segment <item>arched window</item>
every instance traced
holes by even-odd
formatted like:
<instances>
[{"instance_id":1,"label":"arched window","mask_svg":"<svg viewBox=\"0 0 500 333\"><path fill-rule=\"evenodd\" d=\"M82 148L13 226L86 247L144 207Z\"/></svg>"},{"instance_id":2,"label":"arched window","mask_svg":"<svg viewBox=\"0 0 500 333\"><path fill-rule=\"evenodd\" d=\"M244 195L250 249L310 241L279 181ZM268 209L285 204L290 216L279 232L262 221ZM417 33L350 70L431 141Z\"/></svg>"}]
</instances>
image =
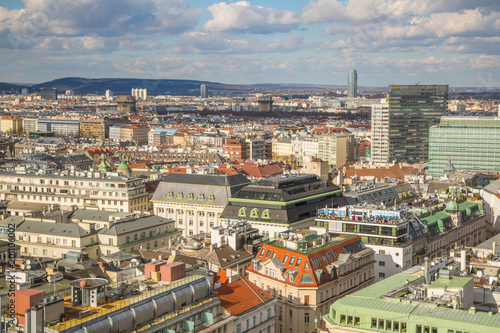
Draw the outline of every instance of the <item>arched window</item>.
<instances>
[{"instance_id":1,"label":"arched window","mask_svg":"<svg viewBox=\"0 0 500 333\"><path fill-rule=\"evenodd\" d=\"M207 200L207 202L214 202L215 200L215 198L213 194L209 194Z\"/></svg>"},{"instance_id":2,"label":"arched window","mask_svg":"<svg viewBox=\"0 0 500 333\"><path fill-rule=\"evenodd\" d=\"M200 193L197 198L198 201L204 201L205 198L203 194L201 193Z\"/></svg>"},{"instance_id":3,"label":"arched window","mask_svg":"<svg viewBox=\"0 0 500 333\"><path fill-rule=\"evenodd\" d=\"M167 200L168 199L172 199L173 197L173 192L172 191L168 191L166 195Z\"/></svg>"},{"instance_id":4,"label":"arched window","mask_svg":"<svg viewBox=\"0 0 500 333\"><path fill-rule=\"evenodd\" d=\"M187 194L187 200L191 200L190 201L194 200L194 194L190 192L190 193Z\"/></svg>"},{"instance_id":5,"label":"arched window","mask_svg":"<svg viewBox=\"0 0 500 333\"><path fill-rule=\"evenodd\" d=\"M238 214L239 217L246 217L247 215L247 209L244 207L243 207L239 209Z\"/></svg>"},{"instance_id":6,"label":"arched window","mask_svg":"<svg viewBox=\"0 0 500 333\"><path fill-rule=\"evenodd\" d=\"M270 219L270 211L269 209L265 209L262 213L261 218L266 219Z\"/></svg>"},{"instance_id":7,"label":"arched window","mask_svg":"<svg viewBox=\"0 0 500 333\"><path fill-rule=\"evenodd\" d=\"M176 200L183 200L184 197L182 192L178 192L176 195Z\"/></svg>"},{"instance_id":8,"label":"arched window","mask_svg":"<svg viewBox=\"0 0 500 333\"><path fill-rule=\"evenodd\" d=\"M259 217L259 213L257 208L253 208L255 209L252 209L250 213L250 217L254 218L258 218Z\"/></svg>"}]
</instances>

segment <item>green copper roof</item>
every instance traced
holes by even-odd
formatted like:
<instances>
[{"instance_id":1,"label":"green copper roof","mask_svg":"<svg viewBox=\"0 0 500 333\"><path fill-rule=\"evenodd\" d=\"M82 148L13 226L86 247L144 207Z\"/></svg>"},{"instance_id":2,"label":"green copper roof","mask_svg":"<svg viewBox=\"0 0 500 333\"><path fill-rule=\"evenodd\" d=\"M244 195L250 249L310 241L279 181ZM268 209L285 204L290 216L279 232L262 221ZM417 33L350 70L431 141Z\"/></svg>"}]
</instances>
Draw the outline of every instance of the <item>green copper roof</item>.
<instances>
[{"instance_id":1,"label":"green copper roof","mask_svg":"<svg viewBox=\"0 0 500 333\"><path fill-rule=\"evenodd\" d=\"M435 289L441 289L445 287L443 286L447 286L447 288L454 288L452 289L462 288L466 286L469 282L473 280L473 278L471 277L455 277L451 279L448 279L440 278L433 282L432 282L428 288Z\"/></svg>"},{"instance_id":2,"label":"green copper roof","mask_svg":"<svg viewBox=\"0 0 500 333\"><path fill-rule=\"evenodd\" d=\"M422 275L404 274L397 274L343 298L331 305L329 313L323 317L328 322L335 326L348 327L372 332L385 332L371 327L372 320L376 319L378 324L380 320L407 325L406 333L415 333L418 325L437 328L439 333L450 330L473 333L500 333L500 316L488 313L454 309L446 307L439 307L435 304L413 301L402 298L383 297L383 295L404 285L422 279ZM460 288L471 282L472 278L465 278L439 279L432 283L431 287L439 288L445 285L451 288ZM359 325L355 326L341 322L342 316L351 316L360 318Z\"/></svg>"}]
</instances>

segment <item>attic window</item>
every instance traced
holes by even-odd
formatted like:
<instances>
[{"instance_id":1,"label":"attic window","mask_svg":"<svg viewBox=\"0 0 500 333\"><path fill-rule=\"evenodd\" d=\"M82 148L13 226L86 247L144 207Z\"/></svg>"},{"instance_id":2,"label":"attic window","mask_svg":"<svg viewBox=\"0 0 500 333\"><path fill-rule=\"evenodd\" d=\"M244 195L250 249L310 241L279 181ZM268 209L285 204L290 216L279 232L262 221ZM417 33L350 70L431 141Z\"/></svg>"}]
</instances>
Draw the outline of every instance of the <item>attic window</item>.
<instances>
[{"instance_id":1,"label":"attic window","mask_svg":"<svg viewBox=\"0 0 500 333\"><path fill-rule=\"evenodd\" d=\"M209 194L207 200L207 202L214 202L215 200L215 198L213 194Z\"/></svg>"},{"instance_id":2,"label":"attic window","mask_svg":"<svg viewBox=\"0 0 500 333\"><path fill-rule=\"evenodd\" d=\"M243 207L239 209L238 214L239 217L246 217L247 215L247 209L244 207Z\"/></svg>"},{"instance_id":3,"label":"attic window","mask_svg":"<svg viewBox=\"0 0 500 333\"><path fill-rule=\"evenodd\" d=\"M265 209L262 213L262 216L260 216L264 219L270 219L270 213L269 209Z\"/></svg>"},{"instance_id":4,"label":"attic window","mask_svg":"<svg viewBox=\"0 0 500 333\"><path fill-rule=\"evenodd\" d=\"M172 199L173 197L173 193L174 192L171 191L167 192L166 197L168 199Z\"/></svg>"},{"instance_id":5,"label":"attic window","mask_svg":"<svg viewBox=\"0 0 500 333\"><path fill-rule=\"evenodd\" d=\"M194 194L192 193L188 193L187 196L187 200L193 201L194 199Z\"/></svg>"},{"instance_id":6,"label":"attic window","mask_svg":"<svg viewBox=\"0 0 500 333\"><path fill-rule=\"evenodd\" d=\"M203 194L201 193L200 193L197 198L198 201L204 201L204 199L205 199Z\"/></svg>"},{"instance_id":7,"label":"attic window","mask_svg":"<svg viewBox=\"0 0 500 333\"><path fill-rule=\"evenodd\" d=\"M259 213L257 208L253 208L255 209L252 209L250 213L250 217L254 218L258 218L259 217Z\"/></svg>"},{"instance_id":8,"label":"attic window","mask_svg":"<svg viewBox=\"0 0 500 333\"><path fill-rule=\"evenodd\" d=\"M178 192L176 195L176 200L182 200L183 198L184 197L182 192Z\"/></svg>"}]
</instances>

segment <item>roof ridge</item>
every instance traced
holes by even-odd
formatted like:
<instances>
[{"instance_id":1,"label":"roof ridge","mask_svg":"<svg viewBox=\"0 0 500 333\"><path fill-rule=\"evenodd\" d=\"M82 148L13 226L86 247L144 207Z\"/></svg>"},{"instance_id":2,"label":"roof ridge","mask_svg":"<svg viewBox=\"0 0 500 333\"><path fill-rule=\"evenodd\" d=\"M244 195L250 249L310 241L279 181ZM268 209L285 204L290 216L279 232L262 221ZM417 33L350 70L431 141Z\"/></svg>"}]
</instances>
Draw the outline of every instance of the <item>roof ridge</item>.
<instances>
[{"instance_id":1,"label":"roof ridge","mask_svg":"<svg viewBox=\"0 0 500 333\"><path fill-rule=\"evenodd\" d=\"M241 277L241 280L253 291L262 302L266 302L265 301L259 294L259 293L254 290L250 284L246 281L244 277Z\"/></svg>"}]
</instances>

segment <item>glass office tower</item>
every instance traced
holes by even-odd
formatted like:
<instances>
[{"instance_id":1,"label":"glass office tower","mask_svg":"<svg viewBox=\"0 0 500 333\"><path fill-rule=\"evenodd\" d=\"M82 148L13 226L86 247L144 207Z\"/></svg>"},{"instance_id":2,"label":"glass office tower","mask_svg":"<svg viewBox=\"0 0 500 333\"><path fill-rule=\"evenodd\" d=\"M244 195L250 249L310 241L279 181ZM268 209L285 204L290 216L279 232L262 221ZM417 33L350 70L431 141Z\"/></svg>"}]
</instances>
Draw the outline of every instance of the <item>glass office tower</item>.
<instances>
[{"instance_id":1,"label":"glass office tower","mask_svg":"<svg viewBox=\"0 0 500 333\"><path fill-rule=\"evenodd\" d=\"M354 65L350 71L349 69L348 76L348 90L347 97L349 97L354 98L358 96L357 93L357 73L354 67Z\"/></svg>"},{"instance_id":2,"label":"glass office tower","mask_svg":"<svg viewBox=\"0 0 500 333\"><path fill-rule=\"evenodd\" d=\"M389 106L388 129L388 162L422 163L427 162L429 142L429 127L439 124L440 117L443 116L447 108L448 90L448 85L390 85L388 98Z\"/></svg>"},{"instance_id":3,"label":"glass office tower","mask_svg":"<svg viewBox=\"0 0 500 333\"><path fill-rule=\"evenodd\" d=\"M440 178L444 167L450 159L456 170L487 171L500 171L500 117L442 117L439 125L430 128L429 133L429 173L435 180Z\"/></svg>"}]
</instances>

